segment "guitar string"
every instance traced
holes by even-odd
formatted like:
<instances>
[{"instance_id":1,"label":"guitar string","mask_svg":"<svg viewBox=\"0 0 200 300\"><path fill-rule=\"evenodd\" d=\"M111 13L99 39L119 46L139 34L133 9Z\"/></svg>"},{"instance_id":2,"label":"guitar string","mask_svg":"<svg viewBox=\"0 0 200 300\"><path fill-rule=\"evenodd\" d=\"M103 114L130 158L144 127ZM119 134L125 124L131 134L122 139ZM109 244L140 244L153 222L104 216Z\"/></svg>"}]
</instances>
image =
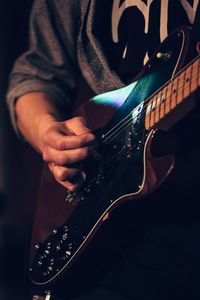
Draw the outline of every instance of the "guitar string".
<instances>
[{"instance_id":1,"label":"guitar string","mask_svg":"<svg viewBox=\"0 0 200 300\"><path fill-rule=\"evenodd\" d=\"M128 119L130 116L131 115L141 106L141 103L136 107L123 119L109 131L106 133L102 135L102 140L105 140L110 137L109 136L107 137L108 134L112 132L112 136L115 132L114 131L116 127L119 127L120 129L120 124L125 122L124 121L127 119L128 122L130 119ZM165 87L167 87L170 82L173 80L171 79L161 87L151 95L151 96L146 99L144 103L147 103L147 105L142 108L145 109L148 105L148 104L152 98L153 101L153 97L158 93L163 91ZM199 59L199 56L196 58L182 69L181 71L177 73L175 77L173 79L174 80L182 73L187 69L188 65L191 65L191 67L193 63ZM197 76L195 79L195 80L199 78L200 68L200 59L198 63L197 73L198 74L193 74L193 78L197 75ZM134 120L132 117L131 117L131 120ZM123 123L122 126L124 125ZM171 90L172 92L172 89Z\"/></svg>"},{"instance_id":2,"label":"guitar string","mask_svg":"<svg viewBox=\"0 0 200 300\"><path fill-rule=\"evenodd\" d=\"M105 142L106 141L113 135L118 131L126 124L131 120L131 123L133 123L133 121L140 115L138 114L140 113L136 113L137 115L135 117L129 116L133 114L135 110L138 110L138 107L135 108L135 109L131 111L129 115L124 118L121 123L125 121L123 120L127 119L125 123L123 123L121 127L120 128L120 124L118 124L114 127L106 134L104 134L102 138ZM177 90L176 91L176 92L180 92L180 91L185 84L184 82L183 85L179 86ZM143 111L148 105L152 105L148 103L147 105L143 107ZM171 93L170 97L170 101L171 101L172 93ZM190 85L191 84L195 81L190 81ZM110 132L111 134L108 137L108 135ZM198 77L194 79L195 80L197 80ZM171 92L173 91L171 86ZM115 128L117 128L116 132L115 130L114 132ZM142 115L143 114L140 114L141 117ZM160 103L159 107L161 105ZM153 101L153 96L152 99ZM184 96L183 99L184 101ZM164 99L166 100L166 98ZM166 101L164 102L166 103ZM144 113L145 113L144 111L143 115Z\"/></svg>"},{"instance_id":3,"label":"guitar string","mask_svg":"<svg viewBox=\"0 0 200 300\"><path fill-rule=\"evenodd\" d=\"M134 117L133 119L132 117L128 119L123 125L124 126L121 126L116 130L112 132L113 133L109 135L111 136L105 137L107 138L102 141L104 142L110 143L108 142L110 142L116 137L120 134L126 129L127 129L129 125L133 125ZM140 118L147 112L142 112L141 114L135 117L135 118L139 117ZM137 122L134 127L135 130L136 128ZM165 104L163 105L166 105L166 101ZM192 82L193 81L189 82L192 83ZM159 122L161 120L160 118Z\"/></svg>"},{"instance_id":4,"label":"guitar string","mask_svg":"<svg viewBox=\"0 0 200 300\"><path fill-rule=\"evenodd\" d=\"M137 111L136 114L136 116L134 118L132 115L135 111L139 110L138 109L141 105L141 103L135 108L123 119L115 126L109 131L106 133L102 135L102 141L105 142L110 142L109 138L115 137L118 135L119 129L120 131L120 132L127 128L130 124L133 124L134 120L138 118L139 117L141 117L146 113L145 108L149 106L147 105L151 105L150 100L154 100L153 99L153 96L150 96L145 102L145 103L148 102L143 108L142 106L143 111L140 115ZM198 69L197 74L193 74L193 80L192 79L189 83L190 85L195 81L199 79L199 71ZM183 84L178 86L176 90L177 94L184 86L185 88L185 82L183 82ZM173 89L172 90L173 84L171 87L170 99L169 102L171 105L171 100ZM165 101L163 105L166 105L166 98L164 98ZM163 87L167 88L168 83ZM156 92L152 95L156 95L157 92ZM198 75L197 76L195 79L194 76ZM161 103L158 109L160 109ZM161 90L161 94L162 96L162 92ZM183 95L183 99L184 101L184 97ZM155 101L152 101L152 102L153 103ZM122 127L127 126L124 128ZM154 112L156 110L155 108ZM122 125L119 124L123 123L122 124ZM118 133L117 134L117 135L114 134ZM198 88L198 83L197 86ZM155 102L157 101L156 99Z\"/></svg>"},{"instance_id":5,"label":"guitar string","mask_svg":"<svg viewBox=\"0 0 200 300\"><path fill-rule=\"evenodd\" d=\"M121 121L118 123L122 123L126 118L127 120L125 124L124 124L121 126L114 131L113 129L114 129L118 126L116 126L108 132L108 133L103 136L107 138L104 138L104 142L107 141L107 142L111 142L113 139L114 138L126 129L127 129L130 124L132 125L133 123L133 119L132 117L128 119L129 115L132 114L137 107L130 113L130 114ZM138 142L137 144L133 144L129 147L125 148L123 148L119 151L113 156L112 155L112 160L117 158L118 156L119 158L123 155L126 156L137 147L138 147ZM194 73L191 81L190 79L189 85L190 84L189 88L191 93L191 86L194 81L196 81L196 90L199 85L198 80L199 82L200 65L200 61L198 63L197 72ZM177 92L181 90L185 85L185 83L183 80L181 85L177 88ZM93 177L87 184L87 185L91 185L97 178L98 177ZM140 114L139 117L143 116L146 112L144 112ZM133 136L139 135L138 134L138 133L133 132ZM166 86L167 88L168 83L172 80L170 80L163 86ZM176 74L175 78L177 77L178 79L179 74ZM170 93L170 102L171 100L172 93ZM154 97L152 96L148 98L150 99L149 100ZM182 73L184 72L182 69L180 73ZM186 70L187 69L187 65L184 69ZM111 136L107 135L112 132L110 135ZM155 95L157 92L154 93L154 94ZM184 97L183 95L183 99L184 101ZM142 130L138 132L142 132ZM147 103L146 108L148 105ZM160 91L162 89L161 87ZM148 101L147 99L146 103ZM138 125L138 124L139 123L135 124ZM123 127L125 125L124 129ZM172 92L172 88L171 91ZM131 119L131 123L130 121Z\"/></svg>"},{"instance_id":6,"label":"guitar string","mask_svg":"<svg viewBox=\"0 0 200 300\"><path fill-rule=\"evenodd\" d=\"M199 78L200 68L200 59L199 62L198 60L200 56L198 56L195 58L182 69L174 76L173 81L172 81L172 78L168 80L165 84L156 91L149 97L148 97L144 103L148 102L149 104L150 99L153 98L158 93L164 89L164 87L167 87L170 83L170 82L174 83L172 82L181 75L189 66L193 67L193 66L196 61L198 61L198 62L197 71L197 79ZM141 103L132 111L131 111L129 115L128 115L123 119L115 126L108 132L105 135L104 133L104 138L114 129L120 125L120 123L124 122L124 120L128 118L130 114L131 114L136 110L137 110ZM196 74L192 76L194 77ZM146 105L148 106L148 104Z\"/></svg>"},{"instance_id":7,"label":"guitar string","mask_svg":"<svg viewBox=\"0 0 200 300\"><path fill-rule=\"evenodd\" d=\"M137 149L139 145L138 143L136 144L137 143L133 144L129 147L120 149L121 150L117 152L117 153L112 156L112 161L117 158L121 158L123 156L121 155L126 156L133 151L137 146ZM131 124L132 126L132 122L129 122L129 123L125 128L121 129L121 131L117 133L117 135L112 137L112 138L109 142L118 135L126 129ZM88 184L89 185L91 185L96 179L96 177L95 177L89 181ZM199 75L197 72L198 76L195 79L190 81L190 86L195 80L199 80ZM137 133L133 132L133 137L137 135L141 132L142 132L142 130L138 132ZM182 86L184 85L180 86L180 89ZM137 123L136 125L138 125ZM193 77L194 79L194 76ZM198 84L197 85L198 87Z\"/></svg>"},{"instance_id":8,"label":"guitar string","mask_svg":"<svg viewBox=\"0 0 200 300\"><path fill-rule=\"evenodd\" d=\"M130 117L132 118L129 118L126 122L111 134L104 140L102 141L108 143L109 143L119 135L131 125L133 124L134 118ZM140 118L144 116L146 112L147 111L143 111L140 115L135 117L135 118L139 117ZM137 122L134 127L135 130L136 128ZM161 119L156 123L158 123L163 119ZM179 91L181 90L182 86L180 86L180 90ZM170 102L171 100L171 94L170 96ZM138 134L142 131L140 131L136 134ZM173 109L170 110L170 111L171 112ZM165 104L163 105L166 105L166 101ZM189 82L192 83L192 81ZM181 104L181 103L182 102L178 103ZM166 115L169 113L165 114ZM184 98L183 99L184 101ZM155 111L154 112L155 114Z\"/></svg>"},{"instance_id":9,"label":"guitar string","mask_svg":"<svg viewBox=\"0 0 200 300\"><path fill-rule=\"evenodd\" d=\"M120 132L124 131L129 125L134 123L133 122L134 118L129 118L132 113L133 115L134 111L142 104L139 104L135 109L131 111L131 113L118 123L118 124L105 134L103 135L102 139L105 143L105 141L111 142L113 138L120 134ZM118 156L119 158L122 154L126 155L132 151L138 145L136 144L135 144L130 147L124 148L128 150L124 153L123 148L112 157L112 159L116 158ZM189 83L190 93L191 91L191 84L195 81L197 81L197 87L199 86L198 82L199 80L200 66L200 62L199 60L197 70L197 74L193 75L192 81L191 79ZM164 89L165 88L161 88L157 91L146 100L145 103L150 101L151 98L153 100L154 95L159 92L160 90L162 94L162 89ZM173 80L174 80L177 76L178 79L179 73L184 73L184 70L186 70L188 66L187 66L178 73L176 75ZM186 84L183 80L183 84L177 88L177 91L181 91L179 90ZM168 83L173 79L170 79L166 84L165 82L164 87L167 87ZM140 113L139 117L143 116L146 112L147 111ZM121 125L119 124L124 122L126 119L126 123L121 126L118 125ZM94 177L88 184L91 184L95 179ZM143 107L143 111L148 105L148 102L147 105ZM172 94L171 92L170 95L170 103ZM194 61L198 59L200 57L197 57ZM136 135L136 132L132 134ZM117 130L114 128L118 127ZM125 125L125 128L122 127ZM190 63L191 65L192 67L192 63ZM183 99L184 101L184 97L183 95ZM172 88L171 91L172 92Z\"/></svg>"}]
</instances>

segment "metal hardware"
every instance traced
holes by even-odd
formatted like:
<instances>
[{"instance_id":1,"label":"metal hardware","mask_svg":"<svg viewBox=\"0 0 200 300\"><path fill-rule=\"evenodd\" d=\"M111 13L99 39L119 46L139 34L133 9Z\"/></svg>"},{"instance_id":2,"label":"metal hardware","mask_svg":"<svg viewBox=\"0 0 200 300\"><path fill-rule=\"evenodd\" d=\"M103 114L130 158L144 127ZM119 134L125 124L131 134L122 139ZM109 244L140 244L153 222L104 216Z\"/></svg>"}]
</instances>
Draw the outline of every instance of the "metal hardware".
<instances>
[{"instance_id":1,"label":"metal hardware","mask_svg":"<svg viewBox=\"0 0 200 300\"><path fill-rule=\"evenodd\" d=\"M51 291L46 291L45 293L46 295L44 300L50 300L51 298Z\"/></svg>"},{"instance_id":2,"label":"metal hardware","mask_svg":"<svg viewBox=\"0 0 200 300\"><path fill-rule=\"evenodd\" d=\"M169 52L158 52L156 56L157 56L158 59L163 59L167 61L168 60L169 60L172 54L172 51L167 51Z\"/></svg>"}]
</instances>

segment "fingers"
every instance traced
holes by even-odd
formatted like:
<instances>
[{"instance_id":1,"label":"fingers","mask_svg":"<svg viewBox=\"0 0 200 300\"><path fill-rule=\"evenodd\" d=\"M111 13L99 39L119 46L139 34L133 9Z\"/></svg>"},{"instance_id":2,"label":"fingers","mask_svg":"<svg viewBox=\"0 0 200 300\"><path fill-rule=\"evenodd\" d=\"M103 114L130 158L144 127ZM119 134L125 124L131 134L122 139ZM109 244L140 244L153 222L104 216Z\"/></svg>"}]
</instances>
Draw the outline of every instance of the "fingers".
<instances>
[{"instance_id":1,"label":"fingers","mask_svg":"<svg viewBox=\"0 0 200 300\"><path fill-rule=\"evenodd\" d=\"M62 151L58 151L52 148L48 147L44 150L43 155L43 159L48 163L53 163L60 166L69 166L73 164L81 161L87 158L89 154L90 150L90 148L89 147L85 147L76 149Z\"/></svg>"},{"instance_id":2,"label":"fingers","mask_svg":"<svg viewBox=\"0 0 200 300\"><path fill-rule=\"evenodd\" d=\"M94 142L95 138L91 131L87 127L84 118L80 117L78 117L62 122L55 122L48 128L43 136L43 149L42 153L44 161L48 163L50 169L54 176L56 180L68 189L72 191L78 189L84 181L86 176L84 172L80 169L80 162L87 158L90 153L90 145Z\"/></svg>"},{"instance_id":3,"label":"fingers","mask_svg":"<svg viewBox=\"0 0 200 300\"><path fill-rule=\"evenodd\" d=\"M86 121L83 117L75 117L71 119L70 119L65 122L66 129L70 132L75 135L80 135L84 134L89 133L91 132L87 126Z\"/></svg>"},{"instance_id":4,"label":"fingers","mask_svg":"<svg viewBox=\"0 0 200 300\"><path fill-rule=\"evenodd\" d=\"M43 140L44 140L44 144L48 145L56 149L61 151L63 150L74 149L86 146L92 142L95 138L91 131L85 126L85 122L84 118L80 117L76 117L66 121L54 123L47 131L44 135Z\"/></svg>"},{"instance_id":5,"label":"fingers","mask_svg":"<svg viewBox=\"0 0 200 300\"><path fill-rule=\"evenodd\" d=\"M86 174L82 171L80 167L78 168L68 168L60 166L55 165L53 164L49 164L49 167L57 182L58 182L66 188L71 191L74 191L81 187L81 186L84 182L86 177Z\"/></svg>"},{"instance_id":6,"label":"fingers","mask_svg":"<svg viewBox=\"0 0 200 300\"><path fill-rule=\"evenodd\" d=\"M51 133L45 135L44 140L44 142L53 148L61 151L70 149L74 149L83 147L88 145L94 141L94 135L90 133L82 134L78 136L74 135L67 136L67 135L62 133L55 130L56 131L49 132Z\"/></svg>"}]
</instances>

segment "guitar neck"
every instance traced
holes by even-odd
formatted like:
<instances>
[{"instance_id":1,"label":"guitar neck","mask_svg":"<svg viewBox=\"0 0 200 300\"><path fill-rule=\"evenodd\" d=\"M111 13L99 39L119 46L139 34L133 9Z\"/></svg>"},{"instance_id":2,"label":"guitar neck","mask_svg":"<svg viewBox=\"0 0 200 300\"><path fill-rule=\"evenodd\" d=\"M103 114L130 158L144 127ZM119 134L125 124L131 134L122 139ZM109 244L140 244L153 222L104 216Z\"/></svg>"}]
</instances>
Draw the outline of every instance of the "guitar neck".
<instances>
[{"instance_id":1,"label":"guitar neck","mask_svg":"<svg viewBox=\"0 0 200 300\"><path fill-rule=\"evenodd\" d=\"M198 88L200 84L200 57L198 57L190 63L169 81L158 91L151 97L147 105L145 120L145 127L147 131L155 127L163 120L169 115L169 113L173 111L190 97Z\"/></svg>"}]
</instances>

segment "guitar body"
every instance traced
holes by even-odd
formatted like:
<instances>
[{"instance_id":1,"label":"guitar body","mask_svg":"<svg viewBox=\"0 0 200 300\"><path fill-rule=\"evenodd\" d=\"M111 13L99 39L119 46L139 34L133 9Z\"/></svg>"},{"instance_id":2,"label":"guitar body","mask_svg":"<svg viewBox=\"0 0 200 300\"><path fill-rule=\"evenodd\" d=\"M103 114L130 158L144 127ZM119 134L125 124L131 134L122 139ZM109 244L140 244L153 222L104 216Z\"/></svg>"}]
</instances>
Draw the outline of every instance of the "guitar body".
<instances>
[{"instance_id":1,"label":"guitar body","mask_svg":"<svg viewBox=\"0 0 200 300\"><path fill-rule=\"evenodd\" d=\"M63 294L59 286L67 286L66 290L69 295L75 295L86 288L84 274L88 273L89 266L96 264L92 261L93 256L99 268L102 262L102 251L112 251L112 246L104 245L113 240L109 233L108 225L112 218L112 214L117 207L121 208L125 204L145 197L162 185L174 171L176 164L176 155L177 141L170 138L170 133L162 133L162 129L169 131L174 124L174 111L178 112L178 120L193 109L193 104L181 104L175 111L173 100L174 88L170 92L170 112L166 120L163 108L167 110L167 102L170 82L184 65L188 51L190 32L188 28L183 28L170 35L161 45L134 81L122 89L96 96L77 110L76 114L85 116L88 121L89 127L94 130L98 143L98 147L94 149L90 158L84 163L87 179L82 189L76 193L70 193L54 181L50 173L45 170L45 180L42 184L33 229L30 248L30 267L29 276L33 291L40 291L51 290L59 295ZM123 224L123 219L118 222Z\"/></svg>"}]
</instances>

